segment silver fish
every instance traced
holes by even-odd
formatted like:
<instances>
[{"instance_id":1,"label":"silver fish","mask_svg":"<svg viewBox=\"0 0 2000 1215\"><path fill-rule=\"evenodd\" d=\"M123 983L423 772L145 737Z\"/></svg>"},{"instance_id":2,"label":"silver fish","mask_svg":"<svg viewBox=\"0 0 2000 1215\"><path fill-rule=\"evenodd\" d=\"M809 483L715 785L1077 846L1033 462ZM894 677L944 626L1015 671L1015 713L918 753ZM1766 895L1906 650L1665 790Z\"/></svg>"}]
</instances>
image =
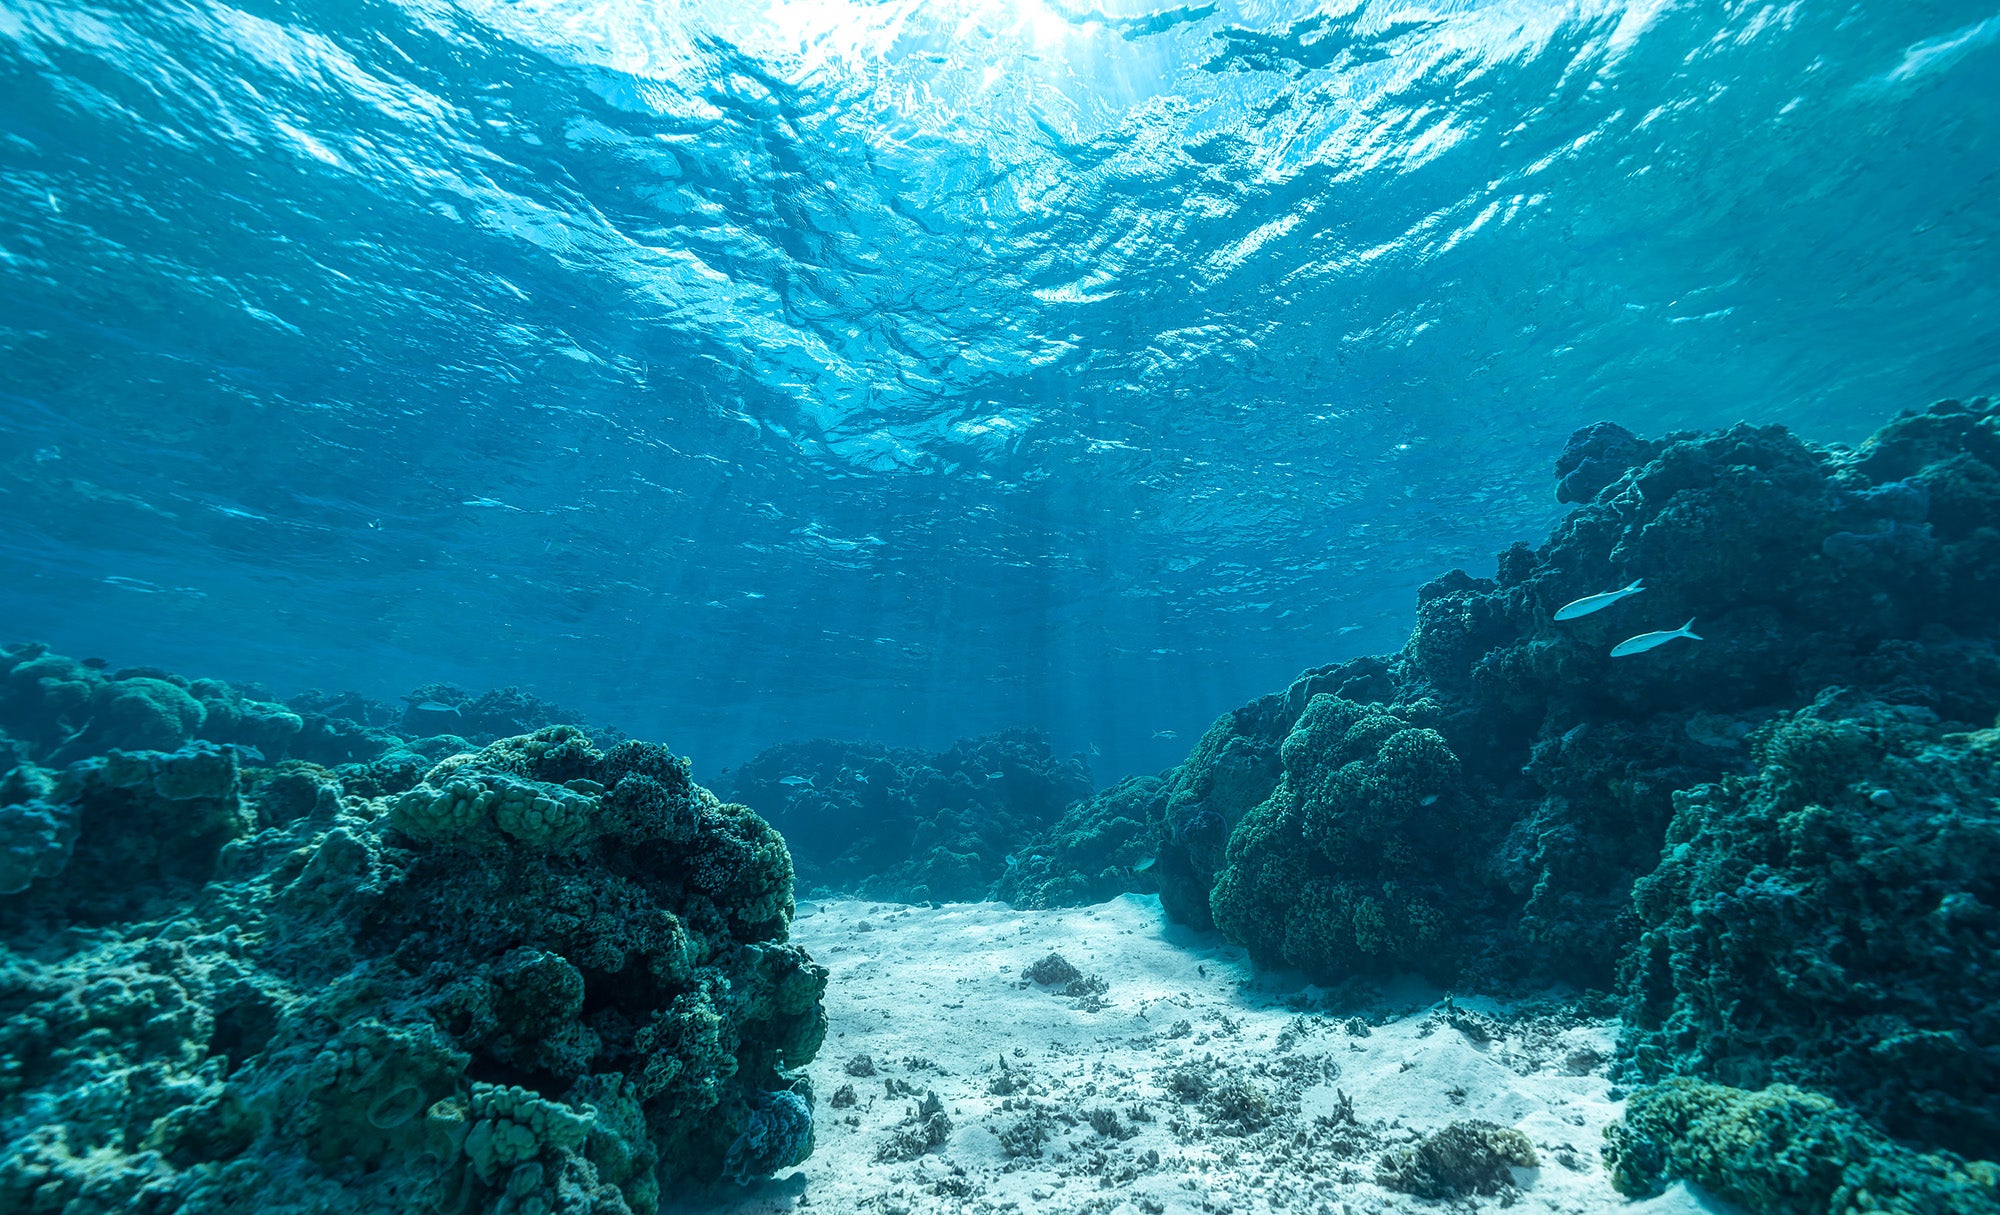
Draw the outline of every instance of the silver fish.
<instances>
[{"instance_id":1,"label":"silver fish","mask_svg":"<svg viewBox=\"0 0 2000 1215\"><path fill-rule=\"evenodd\" d=\"M1695 620L1691 619L1678 630L1649 632L1632 637L1617 644L1610 652L1611 657L1624 657L1648 651L1675 639L1684 637L1693 640L1703 639L1690 631Z\"/></svg>"},{"instance_id":2,"label":"silver fish","mask_svg":"<svg viewBox=\"0 0 2000 1215\"><path fill-rule=\"evenodd\" d=\"M779 783L786 786L810 786L814 783L812 778L794 775L782 778Z\"/></svg>"},{"instance_id":3,"label":"silver fish","mask_svg":"<svg viewBox=\"0 0 2000 1215\"><path fill-rule=\"evenodd\" d=\"M1631 584L1618 590L1586 596L1566 604L1556 610L1552 619L1558 621L1565 621L1578 618L1603 609L1627 597L1641 592L1644 588L1641 580L1636 579Z\"/></svg>"},{"instance_id":4,"label":"silver fish","mask_svg":"<svg viewBox=\"0 0 2000 1215\"><path fill-rule=\"evenodd\" d=\"M460 709L454 706L433 700L427 700L415 705L416 710L420 712L449 713L462 716Z\"/></svg>"},{"instance_id":5,"label":"silver fish","mask_svg":"<svg viewBox=\"0 0 2000 1215\"><path fill-rule=\"evenodd\" d=\"M1152 736L1155 739L1159 739L1172 740L1178 737L1177 731L1169 729L1163 729L1155 732Z\"/></svg>"}]
</instances>

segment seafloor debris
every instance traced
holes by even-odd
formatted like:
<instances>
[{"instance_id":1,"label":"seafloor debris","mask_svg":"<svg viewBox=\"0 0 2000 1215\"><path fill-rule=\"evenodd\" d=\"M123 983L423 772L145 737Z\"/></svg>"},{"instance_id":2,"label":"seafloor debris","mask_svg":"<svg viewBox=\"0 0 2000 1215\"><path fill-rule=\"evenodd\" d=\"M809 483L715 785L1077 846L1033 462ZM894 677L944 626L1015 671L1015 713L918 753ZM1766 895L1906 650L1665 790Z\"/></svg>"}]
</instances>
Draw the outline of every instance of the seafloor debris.
<instances>
[{"instance_id":1,"label":"seafloor debris","mask_svg":"<svg viewBox=\"0 0 2000 1215\"><path fill-rule=\"evenodd\" d=\"M1455 1198L1471 1194L1496 1194L1513 1187L1512 1167L1530 1168L1538 1164L1531 1141L1522 1132L1477 1119L1454 1122L1422 1139L1417 1145L1387 1153L1377 1165L1376 1179L1382 1186L1433 1199Z\"/></svg>"}]
</instances>

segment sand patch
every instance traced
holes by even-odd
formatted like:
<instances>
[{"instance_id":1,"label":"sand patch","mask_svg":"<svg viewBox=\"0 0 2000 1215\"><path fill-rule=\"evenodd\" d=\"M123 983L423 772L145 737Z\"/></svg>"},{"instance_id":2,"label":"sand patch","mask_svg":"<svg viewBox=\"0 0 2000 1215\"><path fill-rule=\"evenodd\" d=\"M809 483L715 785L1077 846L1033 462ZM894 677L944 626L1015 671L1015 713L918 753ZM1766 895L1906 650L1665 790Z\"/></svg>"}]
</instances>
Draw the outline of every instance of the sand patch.
<instances>
[{"instance_id":1,"label":"sand patch","mask_svg":"<svg viewBox=\"0 0 2000 1215\"><path fill-rule=\"evenodd\" d=\"M1128 896L1094 907L1029 913L994 903L922 908L848 900L804 904L792 935L832 972L826 1001L833 1028L810 1074L815 1087L817 1150L799 1171L745 1190L713 1195L707 1209L749 1215L798 1209L900 1215L1060 1212L1064 1215L1180 1215L1267 1212L1331 1215L1502 1207L1528 1215L1721 1215L1731 1208L1680 1188L1638 1204L1613 1192L1596 1155L1603 1129L1621 1110L1606 1073L1617 1025L1404 991L1358 1017L1331 1017L1258 989L1242 951L1166 924L1156 898ZM1493 1165L1489 1189L1434 1201L1378 1185L1378 1161L1459 1120L1479 1120L1526 1135L1536 1166ZM1054 952L1070 965L1023 975Z\"/></svg>"}]
</instances>

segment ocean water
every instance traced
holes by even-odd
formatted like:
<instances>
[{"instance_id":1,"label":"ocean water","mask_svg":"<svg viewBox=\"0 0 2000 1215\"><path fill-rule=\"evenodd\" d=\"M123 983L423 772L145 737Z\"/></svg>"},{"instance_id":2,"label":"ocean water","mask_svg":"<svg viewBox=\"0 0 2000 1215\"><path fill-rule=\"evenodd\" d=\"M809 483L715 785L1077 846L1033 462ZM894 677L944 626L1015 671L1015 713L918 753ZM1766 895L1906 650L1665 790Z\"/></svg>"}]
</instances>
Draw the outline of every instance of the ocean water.
<instances>
[{"instance_id":1,"label":"ocean water","mask_svg":"<svg viewBox=\"0 0 2000 1215\"><path fill-rule=\"evenodd\" d=\"M1644 434L1754 420L1853 443L1898 409L1989 388L1995 367L1996 15L1977 4L1502 3L1159 6L551 3L8 3L0 8L0 427L0 620L59 649L267 683L396 694L429 680L519 686L681 748L711 772L780 739L838 733L926 747L1003 726L1040 725L1114 775L1170 763L1209 719L1313 664L1399 645L1418 583L1548 529L1552 455L1573 427L1608 419Z\"/></svg>"},{"instance_id":2,"label":"ocean water","mask_svg":"<svg viewBox=\"0 0 2000 1215\"><path fill-rule=\"evenodd\" d=\"M1534 1213L1995 1215L2000 1186L2000 369L2000 11L1980 3L1637 0L963 0L0 0L0 1214L433 1211L533 1215L1364 1212L1507 1206Z\"/></svg>"}]
</instances>

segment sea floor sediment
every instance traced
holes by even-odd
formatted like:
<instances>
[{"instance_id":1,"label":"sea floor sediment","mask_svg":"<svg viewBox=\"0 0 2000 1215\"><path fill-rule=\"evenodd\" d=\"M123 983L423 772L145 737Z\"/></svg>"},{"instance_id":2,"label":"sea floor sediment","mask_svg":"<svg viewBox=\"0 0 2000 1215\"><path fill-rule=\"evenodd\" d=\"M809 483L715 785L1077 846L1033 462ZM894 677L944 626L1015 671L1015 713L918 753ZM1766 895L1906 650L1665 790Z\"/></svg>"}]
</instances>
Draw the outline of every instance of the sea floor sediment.
<instances>
[{"instance_id":1,"label":"sea floor sediment","mask_svg":"<svg viewBox=\"0 0 2000 1215\"><path fill-rule=\"evenodd\" d=\"M1537 1214L1720 1215L1734 1208L1681 1186L1639 1203L1614 1192L1597 1149L1623 1105L1610 1073L1617 1021L1573 1015L1559 999L1507 1003L1442 992L1417 982L1391 987L1364 1006L1342 1008L1258 981L1241 949L1168 923L1156 897L1127 895L1096 906L1029 912L998 903L915 906L843 899L802 903L792 937L828 968L829 1038L809 1071L815 1092L817 1148L799 1170L683 1209L754 1215L798 1209L907 1215L1022 1211L1066 1215L1181 1215L1264 1212L1334 1215L1494 1208ZM1477 1122L1522 1133L1532 1146L1534 1166L1501 1165L1485 1183L1428 1199L1378 1181L1428 1135ZM1045 964L1053 953L1077 973Z\"/></svg>"}]
</instances>

